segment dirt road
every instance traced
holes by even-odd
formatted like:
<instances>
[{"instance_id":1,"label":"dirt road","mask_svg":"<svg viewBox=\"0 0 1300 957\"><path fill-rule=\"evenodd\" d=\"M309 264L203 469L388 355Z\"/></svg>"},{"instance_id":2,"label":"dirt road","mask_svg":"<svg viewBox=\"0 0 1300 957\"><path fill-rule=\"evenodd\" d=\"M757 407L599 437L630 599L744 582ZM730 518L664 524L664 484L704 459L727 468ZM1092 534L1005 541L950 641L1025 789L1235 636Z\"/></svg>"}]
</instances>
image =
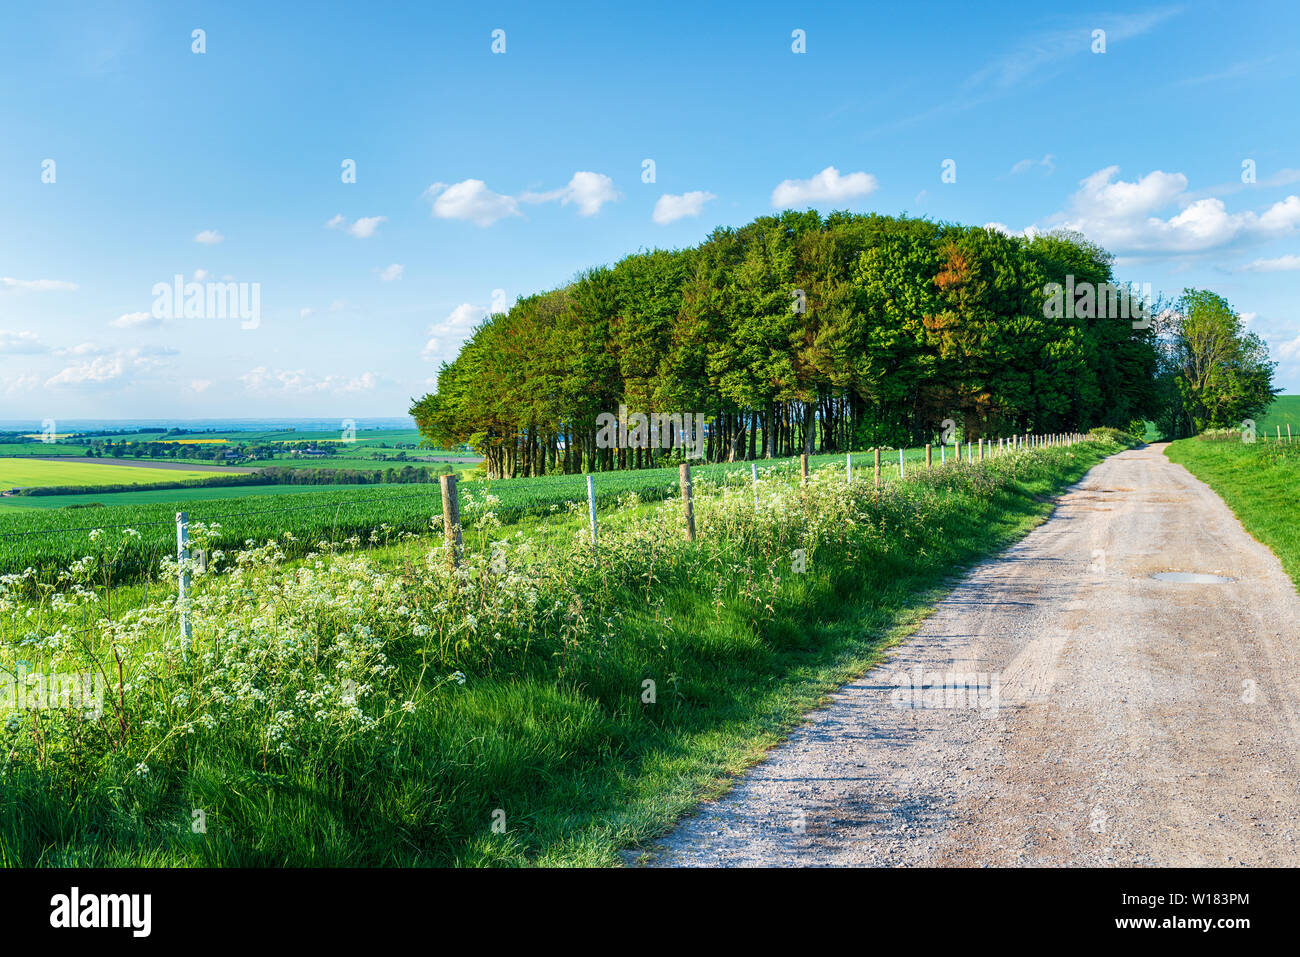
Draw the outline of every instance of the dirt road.
<instances>
[{"instance_id":1,"label":"dirt road","mask_svg":"<svg viewBox=\"0 0 1300 957\"><path fill-rule=\"evenodd\" d=\"M700 866L787 865L1300 865L1300 599L1272 553L1249 537L1219 498L1154 445L1112 456L1061 498L1053 516L1014 547L970 572L888 661L843 689L720 801L709 803L641 859L646 864ZM1163 572L1190 572L1232 579L1216 583L1186 583L1151 578Z\"/></svg>"}]
</instances>

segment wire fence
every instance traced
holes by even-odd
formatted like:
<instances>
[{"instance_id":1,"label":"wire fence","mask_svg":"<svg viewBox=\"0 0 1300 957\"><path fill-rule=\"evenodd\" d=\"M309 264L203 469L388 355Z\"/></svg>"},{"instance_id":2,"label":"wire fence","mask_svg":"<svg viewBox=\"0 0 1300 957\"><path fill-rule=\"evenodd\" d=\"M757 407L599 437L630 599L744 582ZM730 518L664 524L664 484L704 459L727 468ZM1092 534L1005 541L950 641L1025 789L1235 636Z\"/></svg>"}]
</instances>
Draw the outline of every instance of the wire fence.
<instances>
[{"instance_id":1,"label":"wire fence","mask_svg":"<svg viewBox=\"0 0 1300 957\"><path fill-rule=\"evenodd\" d=\"M368 544L373 536L385 545L401 533L428 533L441 531L443 506L440 484L431 484L418 493L378 490L359 496L336 498L340 490L323 490L326 501L276 507L209 510L199 501L195 512L173 512L177 504L114 506L116 521L93 524L59 525L56 518L26 512L9 520L49 523L42 527L0 531L0 574L22 574L31 568L39 580L52 581L88 551L88 536L117 532L115 570L119 583L156 581L165 558L174 556L190 525L205 526L211 549L228 549L275 539L290 557L298 557L323 542L359 537ZM663 468L597 472L589 494L585 475L571 475L499 480L475 480L459 486L462 526L492 514L503 526L581 507L596 514L615 506L633 493L641 502L661 501L681 494L681 474ZM848 476L875 482L893 481L916 469L1082 439L1079 435L1021 436L1006 439L909 448L692 465L690 471L694 481L719 484L750 481L761 471L764 476L790 478L802 471L842 463ZM136 520L125 520L120 511L129 510Z\"/></svg>"}]
</instances>

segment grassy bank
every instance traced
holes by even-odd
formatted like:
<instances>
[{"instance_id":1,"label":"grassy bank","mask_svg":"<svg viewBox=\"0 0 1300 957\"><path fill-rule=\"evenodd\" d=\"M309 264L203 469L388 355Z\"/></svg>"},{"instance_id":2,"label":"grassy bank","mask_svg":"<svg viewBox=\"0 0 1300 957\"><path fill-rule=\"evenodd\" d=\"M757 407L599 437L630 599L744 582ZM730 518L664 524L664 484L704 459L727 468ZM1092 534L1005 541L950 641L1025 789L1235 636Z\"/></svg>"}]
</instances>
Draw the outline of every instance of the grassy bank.
<instances>
[{"instance_id":1,"label":"grassy bank","mask_svg":"<svg viewBox=\"0 0 1300 957\"><path fill-rule=\"evenodd\" d=\"M1229 441L1180 440L1169 445L1165 453L1171 461L1181 464L1215 491L1233 511L1249 533L1275 553L1294 582L1300 587L1300 438L1298 434L1295 444Z\"/></svg>"},{"instance_id":2,"label":"grassy bank","mask_svg":"<svg viewBox=\"0 0 1300 957\"><path fill-rule=\"evenodd\" d=\"M410 534L373 553L339 542L292 562L274 542L213 558L215 571L196 576L192 643L180 639L168 599L109 608L116 537L103 535L63 587L34 605L9 578L10 597L0 599L0 653L5 668L102 674L104 713L90 720L67 708L16 714L0 727L0 862L16 865L229 865L616 864L619 850L651 840L701 799L720 793L828 692L871 665L888 643L913 627L950 576L1024 534L1051 510L1050 497L1119 446L1092 442L914 473L878 492L827 465L802 489L788 472L772 471L753 488L724 476L696 484L697 543L684 542L678 502L641 502L632 491L603 515L597 552L573 510L508 530L485 509L466 531L466 560L451 574L441 544Z\"/></svg>"}]
</instances>

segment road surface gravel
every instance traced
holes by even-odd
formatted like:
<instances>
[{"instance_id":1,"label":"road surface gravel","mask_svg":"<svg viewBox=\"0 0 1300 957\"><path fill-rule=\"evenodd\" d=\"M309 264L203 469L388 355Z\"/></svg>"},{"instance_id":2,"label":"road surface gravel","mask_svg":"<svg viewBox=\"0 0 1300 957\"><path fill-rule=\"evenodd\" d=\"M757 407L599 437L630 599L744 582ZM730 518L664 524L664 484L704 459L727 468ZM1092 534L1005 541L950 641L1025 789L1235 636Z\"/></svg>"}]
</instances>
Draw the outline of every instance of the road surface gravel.
<instances>
[{"instance_id":1,"label":"road surface gravel","mask_svg":"<svg viewBox=\"0 0 1300 957\"><path fill-rule=\"evenodd\" d=\"M1187 866L1300 865L1300 598L1272 552L1251 538L1214 492L1152 445L1111 456L1060 497L1053 515L1012 548L969 571L910 639L892 649L885 662L839 691L720 800L712 801L636 860L655 866ZM1155 580L1160 572L1189 572L1231 579L1213 584ZM913 694L903 677L941 685Z\"/></svg>"}]
</instances>

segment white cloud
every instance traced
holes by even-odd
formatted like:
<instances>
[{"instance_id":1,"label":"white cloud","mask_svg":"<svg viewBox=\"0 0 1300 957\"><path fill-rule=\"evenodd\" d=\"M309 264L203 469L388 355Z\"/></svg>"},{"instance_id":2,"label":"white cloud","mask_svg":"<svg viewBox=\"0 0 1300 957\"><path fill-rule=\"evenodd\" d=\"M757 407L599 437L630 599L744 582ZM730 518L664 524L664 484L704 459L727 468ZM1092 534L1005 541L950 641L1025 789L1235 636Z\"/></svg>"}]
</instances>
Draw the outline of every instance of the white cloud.
<instances>
[{"instance_id":1,"label":"white cloud","mask_svg":"<svg viewBox=\"0 0 1300 957\"><path fill-rule=\"evenodd\" d=\"M299 310L300 319L304 319L309 318L313 314L314 310L309 307L304 307Z\"/></svg>"},{"instance_id":2,"label":"white cloud","mask_svg":"<svg viewBox=\"0 0 1300 957\"><path fill-rule=\"evenodd\" d=\"M0 330L0 354L23 355L31 355L44 353L50 350L40 342L37 334L28 330L14 331Z\"/></svg>"},{"instance_id":3,"label":"white cloud","mask_svg":"<svg viewBox=\"0 0 1300 957\"><path fill-rule=\"evenodd\" d=\"M111 326L118 328L143 328L163 325L164 320L155 316L149 312L134 312L132 313L124 314L117 319L110 322Z\"/></svg>"},{"instance_id":4,"label":"white cloud","mask_svg":"<svg viewBox=\"0 0 1300 957\"><path fill-rule=\"evenodd\" d=\"M121 355L109 357L100 355L88 361L67 367L46 381L45 387L70 386L100 384L120 378L126 370L126 363Z\"/></svg>"},{"instance_id":5,"label":"white cloud","mask_svg":"<svg viewBox=\"0 0 1300 957\"><path fill-rule=\"evenodd\" d=\"M1046 154L1041 160L1023 159L1014 164L1010 171L1010 175L1017 175L1028 171L1036 166L1044 168L1050 173L1055 170L1053 154Z\"/></svg>"},{"instance_id":6,"label":"white cloud","mask_svg":"<svg viewBox=\"0 0 1300 957\"><path fill-rule=\"evenodd\" d=\"M0 277L0 289L18 292L69 291L79 288L76 283L64 281L43 279L31 280L22 280L10 277Z\"/></svg>"},{"instance_id":7,"label":"white cloud","mask_svg":"<svg viewBox=\"0 0 1300 957\"><path fill-rule=\"evenodd\" d=\"M39 376L34 375L19 376L15 379L11 380L0 380L6 382L5 395L14 395L32 391L38 386L40 381Z\"/></svg>"},{"instance_id":8,"label":"white cloud","mask_svg":"<svg viewBox=\"0 0 1300 957\"><path fill-rule=\"evenodd\" d=\"M1188 202L1186 175L1155 170L1132 182L1116 179L1120 167L1111 166L1095 172L1080 182L1080 189L1070 197L1065 211L1052 218L1053 224L1077 231L1107 248L1120 253L1198 253L1238 243L1261 241L1290 234L1300 225L1300 197L1290 196L1258 214L1252 211L1229 213L1220 198L1204 198ZM1184 204L1181 211L1165 220L1154 214L1177 204Z\"/></svg>"},{"instance_id":9,"label":"white cloud","mask_svg":"<svg viewBox=\"0 0 1300 957\"><path fill-rule=\"evenodd\" d=\"M436 218L464 220L485 227L510 216L520 216L520 203L535 204L559 201L562 205L574 204L581 216L593 216L607 203L615 201L621 197L609 176L589 171L577 171L566 186L553 190L540 192L526 191L516 197L492 191L480 179L467 179L455 184L433 183L423 195L432 201L432 213Z\"/></svg>"},{"instance_id":10,"label":"white cloud","mask_svg":"<svg viewBox=\"0 0 1300 957\"><path fill-rule=\"evenodd\" d=\"M1257 259L1240 267L1241 271L1259 272L1292 271L1300 270L1300 255L1288 254L1276 258L1268 259Z\"/></svg>"},{"instance_id":11,"label":"white cloud","mask_svg":"<svg viewBox=\"0 0 1300 957\"><path fill-rule=\"evenodd\" d=\"M194 271L193 280L197 282L204 282L211 275L208 270L200 268Z\"/></svg>"},{"instance_id":12,"label":"white cloud","mask_svg":"<svg viewBox=\"0 0 1300 957\"><path fill-rule=\"evenodd\" d=\"M1027 37L1018 48L997 58L968 79L965 85L970 90L1007 91L1023 84L1034 85L1074 65L1072 58L1090 55L1093 24L1085 26L1040 33ZM1105 28L1108 47L1116 42L1140 36L1180 12L1175 6L1141 13L1109 16L1095 26Z\"/></svg>"},{"instance_id":13,"label":"white cloud","mask_svg":"<svg viewBox=\"0 0 1300 957\"><path fill-rule=\"evenodd\" d=\"M658 224L665 225L682 218L698 216L706 202L717 198L714 194L703 191L692 191L680 195L666 194L660 196L653 209L652 220Z\"/></svg>"},{"instance_id":14,"label":"white cloud","mask_svg":"<svg viewBox=\"0 0 1300 957\"><path fill-rule=\"evenodd\" d=\"M778 208L802 206L828 202L839 202L868 195L878 188L878 180L872 175L860 171L842 176L835 167L829 166L808 180L784 180L774 190L771 197L772 206Z\"/></svg>"},{"instance_id":15,"label":"white cloud","mask_svg":"<svg viewBox=\"0 0 1300 957\"><path fill-rule=\"evenodd\" d=\"M355 393L374 390L378 383L378 378L374 373L367 371L356 377L333 375L322 377L309 376L304 370L278 370L272 373L266 366L260 366L240 376L248 393L264 395L282 395L295 394L304 395L328 393L337 394Z\"/></svg>"},{"instance_id":16,"label":"white cloud","mask_svg":"<svg viewBox=\"0 0 1300 957\"><path fill-rule=\"evenodd\" d=\"M362 217L356 220L348 229L349 234L357 238L368 238L374 234L379 224L386 221L386 217L380 216L373 217Z\"/></svg>"},{"instance_id":17,"label":"white cloud","mask_svg":"<svg viewBox=\"0 0 1300 957\"><path fill-rule=\"evenodd\" d=\"M86 388L113 383L115 388L123 381L138 373L151 372L165 365L165 357L178 354L175 349L138 347L118 351L112 354L104 354L101 348L90 343L85 343L67 350L60 350L60 355L93 356L89 360L76 363L63 369L45 381L45 387L81 387Z\"/></svg>"},{"instance_id":18,"label":"white cloud","mask_svg":"<svg viewBox=\"0 0 1300 957\"><path fill-rule=\"evenodd\" d=\"M598 212L604 203L616 201L622 195L615 189L612 179L605 175L587 171L580 171L575 173L568 184L563 188L541 193L525 192L519 197L520 201L527 203L543 203L559 200L562 205L577 204L579 215L590 216Z\"/></svg>"},{"instance_id":19,"label":"white cloud","mask_svg":"<svg viewBox=\"0 0 1300 957\"><path fill-rule=\"evenodd\" d=\"M195 235L194 241L203 244L210 245L219 243L223 241L225 237L217 230L208 229L202 231Z\"/></svg>"},{"instance_id":20,"label":"white cloud","mask_svg":"<svg viewBox=\"0 0 1300 957\"><path fill-rule=\"evenodd\" d=\"M68 356L81 357L95 355L102 355L106 354L110 351L104 347L94 343L88 342L83 342L77 345L69 347L64 347L54 350L54 354L60 356Z\"/></svg>"},{"instance_id":21,"label":"white cloud","mask_svg":"<svg viewBox=\"0 0 1300 957\"><path fill-rule=\"evenodd\" d=\"M508 304L505 290L501 289L494 289L492 292L489 310L492 314L504 313L508 311Z\"/></svg>"},{"instance_id":22,"label":"white cloud","mask_svg":"<svg viewBox=\"0 0 1300 957\"><path fill-rule=\"evenodd\" d=\"M489 309L469 303L462 303L453 309L442 322L433 324L429 330L429 338L422 352L422 357L428 360L450 357L444 354L444 347L454 348L471 334L474 328L489 315ZM493 312L505 311L504 292L500 290L494 290ZM496 292L501 292L500 300L496 296ZM495 308L499 303L503 308L499 310Z\"/></svg>"},{"instance_id":23,"label":"white cloud","mask_svg":"<svg viewBox=\"0 0 1300 957\"><path fill-rule=\"evenodd\" d=\"M361 217L348 226L346 218L340 213L326 223L327 228L343 229L355 238L369 238L375 233L379 225L388 219L383 216Z\"/></svg>"},{"instance_id":24,"label":"white cloud","mask_svg":"<svg viewBox=\"0 0 1300 957\"><path fill-rule=\"evenodd\" d=\"M392 264L380 271L379 277L382 281L389 282L401 279L404 273L404 265L400 264Z\"/></svg>"},{"instance_id":25,"label":"white cloud","mask_svg":"<svg viewBox=\"0 0 1300 957\"><path fill-rule=\"evenodd\" d=\"M436 218L465 220L486 227L505 217L520 215L517 200L507 195L496 193L488 189L484 181L476 179L468 179L455 184L435 183L426 190L425 196L433 199L432 213Z\"/></svg>"},{"instance_id":26,"label":"white cloud","mask_svg":"<svg viewBox=\"0 0 1300 957\"><path fill-rule=\"evenodd\" d=\"M993 230L1011 237L1023 237L1031 240L1039 231L1032 225L1031 225L1022 230L1018 231L1001 222L994 221L984 224L983 228L987 230Z\"/></svg>"},{"instance_id":27,"label":"white cloud","mask_svg":"<svg viewBox=\"0 0 1300 957\"><path fill-rule=\"evenodd\" d=\"M196 393L203 393L213 384L211 379L195 379L190 382L190 389Z\"/></svg>"}]
</instances>

